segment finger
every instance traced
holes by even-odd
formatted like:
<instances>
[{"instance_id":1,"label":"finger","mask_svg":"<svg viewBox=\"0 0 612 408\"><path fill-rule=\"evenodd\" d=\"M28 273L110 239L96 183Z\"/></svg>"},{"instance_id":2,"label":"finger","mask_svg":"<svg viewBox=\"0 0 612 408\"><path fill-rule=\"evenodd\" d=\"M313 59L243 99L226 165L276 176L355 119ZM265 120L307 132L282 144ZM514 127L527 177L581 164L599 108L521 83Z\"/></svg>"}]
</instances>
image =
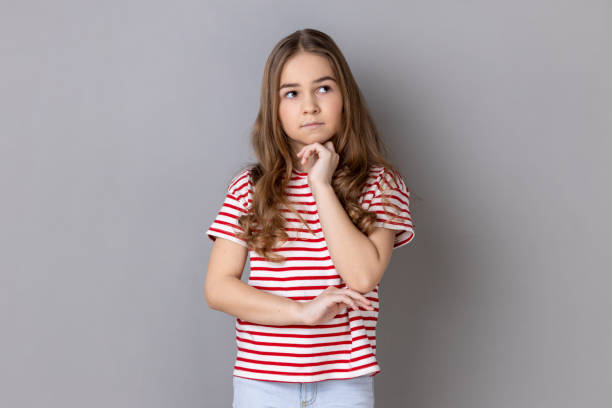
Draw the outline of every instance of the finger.
<instances>
[{"instance_id":1,"label":"finger","mask_svg":"<svg viewBox=\"0 0 612 408\"><path fill-rule=\"evenodd\" d=\"M373 303L368 299L363 300L359 298L353 300L356 300L354 301L361 303L359 304L370 305Z\"/></svg>"},{"instance_id":2,"label":"finger","mask_svg":"<svg viewBox=\"0 0 612 408\"><path fill-rule=\"evenodd\" d=\"M358 307L352 299L348 296L340 294L336 295L340 302L343 302L350 306L355 310L359 309L358 308Z\"/></svg>"},{"instance_id":3,"label":"finger","mask_svg":"<svg viewBox=\"0 0 612 408\"><path fill-rule=\"evenodd\" d=\"M330 153L329 148L328 150L325 146L318 142L316 142L308 146L318 154L321 154Z\"/></svg>"},{"instance_id":4,"label":"finger","mask_svg":"<svg viewBox=\"0 0 612 408\"><path fill-rule=\"evenodd\" d=\"M367 304L363 303L363 307L366 309L370 310L374 310L375 309L371 304Z\"/></svg>"},{"instance_id":5,"label":"finger","mask_svg":"<svg viewBox=\"0 0 612 408\"><path fill-rule=\"evenodd\" d=\"M375 308L371 305L372 303L369 299L362 295L360 293L348 288L348 287L341 288L332 287L334 288L341 293L343 292L350 296L354 297L361 306L362 304L364 308L371 310Z\"/></svg>"},{"instance_id":6,"label":"finger","mask_svg":"<svg viewBox=\"0 0 612 408\"><path fill-rule=\"evenodd\" d=\"M330 297L329 300L334 304L339 304L337 303L343 304L349 307L352 307L351 303L349 298L343 295L338 295L340 294Z\"/></svg>"},{"instance_id":7,"label":"finger","mask_svg":"<svg viewBox=\"0 0 612 408\"><path fill-rule=\"evenodd\" d=\"M302 161L304 161L308 159L314 149L312 145L308 145L310 146L305 147L302 153Z\"/></svg>"},{"instance_id":8,"label":"finger","mask_svg":"<svg viewBox=\"0 0 612 408\"><path fill-rule=\"evenodd\" d=\"M373 309L372 305L368 302L365 302L361 300L355 300L356 303L362 307L366 309L372 310Z\"/></svg>"},{"instance_id":9,"label":"finger","mask_svg":"<svg viewBox=\"0 0 612 408\"><path fill-rule=\"evenodd\" d=\"M357 298L357 302L358 304L363 306L364 309L373 310L375 309L372 305L371 307L371 302L366 298L363 299ZM342 291L345 289L341 289L334 286L330 286L324 290L335 293L336 294L342 295ZM354 292L358 295L360 294L356 292Z\"/></svg>"},{"instance_id":10,"label":"finger","mask_svg":"<svg viewBox=\"0 0 612 408\"><path fill-rule=\"evenodd\" d=\"M303 156L307 149L309 149L311 145L306 145L301 148L301 149L297 154L298 158L300 156Z\"/></svg>"},{"instance_id":11,"label":"finger","mask_svg":"<svg viewBox=\"0 0 612 408\"><path fill-rule=\"evenodd\" d=\"M323 145L326 147L330 150L330 151L335 152L335 150L333 142L331 140L327 142Z\"/></svg>"},{"instance_id":12,"label":"finger","mask_svg":"<svg viewBox=\"0 0 612 408\"><path fill-rule=\"evenodd\" d=\"M312 157L314 159L316 152L310 152L304 159L305 163L306 162Z\"/></svg>"},{"instance_id":13,"label":"finger","mask_svg":"<svg viewBox=\"0 0 612 408\"><path fill-rule=\"evenodd\" d=\"M357 306L355 309L356 310L372 310L374 309L373 306L372 306L361 301L357 300L358 301L354 301Z\"/></svg>"},{"instance_id":14,"label":"finger","mask_svg":"<svg viewBox=\"0 0 612 408\"><path fill-rule=\"evenodd\" d=\"M358 299L363 301L369 304L370 303L372 303L367 298L360 293L356 291L349 288L344 288L344 291L351 296Z\"/></svg>"}]
</instances>

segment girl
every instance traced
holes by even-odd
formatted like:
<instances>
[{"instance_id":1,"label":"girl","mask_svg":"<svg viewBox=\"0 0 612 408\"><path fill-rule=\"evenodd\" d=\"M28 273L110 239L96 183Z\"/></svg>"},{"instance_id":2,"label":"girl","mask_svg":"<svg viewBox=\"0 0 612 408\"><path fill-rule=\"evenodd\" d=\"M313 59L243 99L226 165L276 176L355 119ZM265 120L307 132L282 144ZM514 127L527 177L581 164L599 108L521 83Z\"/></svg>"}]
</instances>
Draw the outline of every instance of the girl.
<instances>
[{"instance_id":1,"label":"girl","mask_svg":"<svg viewBox=\"0 0 612 408\"><path fill-rule=\"evenodd\" d=\"M295 32L280 41L268 57L263 76L260 109L252 131L252 143L258 162L240 171L229 183L223 205L206 233L214 241L206 277L205 294L208 306L236 317L237 354L233 371L233 407L374 407L373 376L381 371L376 358L376 330L379 308L378 287L393 250L410 242L415 235L409 209L409 192L399 172L387 162L380 149L384 149L364 100L341 51L328 35L312 28ZM248 252L250 263L250 276L247 284L240 280Z\"/></svg>"}]
</instances>

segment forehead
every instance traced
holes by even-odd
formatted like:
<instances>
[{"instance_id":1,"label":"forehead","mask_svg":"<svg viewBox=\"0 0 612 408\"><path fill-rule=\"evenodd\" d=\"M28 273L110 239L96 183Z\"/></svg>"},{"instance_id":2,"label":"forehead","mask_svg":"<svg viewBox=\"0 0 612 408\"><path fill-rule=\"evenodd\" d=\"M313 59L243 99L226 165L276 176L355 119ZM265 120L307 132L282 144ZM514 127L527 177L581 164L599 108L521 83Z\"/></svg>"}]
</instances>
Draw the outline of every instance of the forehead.
<instances>
[{"instance_id":1,"label":"forehead","mask_svg":"<svg viewBox=\"0 0 612 408\"><path fill-rule=\"evenodd\" d=\"M281 72L280 79L281 83L288 82L292 82L309 84L313 80L328 75L333 77L333 71L328 59L322 56L306 52L301 52L294 55L286 61Z\"/></svg>"}]
</instances>

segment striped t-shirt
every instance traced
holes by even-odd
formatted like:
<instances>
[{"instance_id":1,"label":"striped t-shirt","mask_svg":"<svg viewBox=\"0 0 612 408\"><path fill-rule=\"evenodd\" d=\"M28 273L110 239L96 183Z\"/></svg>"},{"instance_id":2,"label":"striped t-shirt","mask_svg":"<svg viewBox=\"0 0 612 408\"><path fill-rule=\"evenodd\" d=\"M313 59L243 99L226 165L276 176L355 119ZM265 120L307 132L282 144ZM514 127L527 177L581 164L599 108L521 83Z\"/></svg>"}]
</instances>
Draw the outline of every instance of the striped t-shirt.
<instances>
[{"instance_id":1,"label":"striped t-shirt","mask_svg":"<svg viewBox=\"0 0 612 408\"><path fill-rule=\"evenodd\" d=\"M236 331L237 353L232 375L251 379L287 382L312 382L330 379L345 379L365 375L375 375L381 371L376 358L376 328L379 312L378 284L375 289L363 295L372 302L373 310L345 308L345 312L322 324L316 325L292 325L278 326L258 324L236 318ZM248 284L262 290L301 302L313 299L329 286L344 287L345 283L336 271L328 250L318 217L317 207L305 173L294 170L286 191L293 208L309 223L314 235L284 206L280 206L290 240L273 249L287 258L284 263L269 262L249 248L250 270ZM397 230L393 249L408 244L415 236L409 208L409 191L401 177L379 166L369 168L369 178L362 191L359 201L362 207L377 214L376 226ZM237 219L248 212L252 199L252 186L250 170L246 168L231 180L223 204L207 233L211 240L221 237L247 247L246 241L235 236L241 229ZM384 210L381 201L381 185L389 203ZM391 217L383 211L400 215L392 221L387 220ZM380 184L383 176L390 184Z\"/></svg>"}]
</instances>

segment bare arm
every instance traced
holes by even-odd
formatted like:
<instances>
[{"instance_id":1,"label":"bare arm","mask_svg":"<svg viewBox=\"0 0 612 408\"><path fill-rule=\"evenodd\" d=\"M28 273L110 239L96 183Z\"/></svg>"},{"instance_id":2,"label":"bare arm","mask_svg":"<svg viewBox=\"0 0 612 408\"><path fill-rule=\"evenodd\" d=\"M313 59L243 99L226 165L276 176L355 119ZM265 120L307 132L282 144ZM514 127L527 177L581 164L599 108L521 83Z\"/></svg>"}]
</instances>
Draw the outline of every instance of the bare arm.
<instances>
[{"instance_id":1,"label":"bare arm","mask_svg":"<svg viewBox=\"0 0 612 408\"><path fill-rule=\"evenodd\" d=\"M228 240L217 237L214 242L210 256L205 285L205 295L208 305L213 309L225 312L246 321L261 324L279 325L302 324L299 303L288 298L272 294L253 287L242 281L241 277L248 253L247 248Z\"/></svg>"},{"instance_id":2,"label":"bare arm","mask_svg":"<svg viewBox=\"0 0 612 408\"><path fill-rule=\"evenodd\" d=\"M368 237L356 227L342 206L332 186L327 183L312 183L311 190L316 201L320 221L329 251L337 271L350 288L364 294L374 289L382 277L391 257L395 232L384 228L378 228Z\"/></svg>"},{"instance_id":3,"label":"bare arm","mask_svg":"<svg viewBox=\"0 0 612 408\"><path fill-rule=\"evenodd\" d=\"M282 296L275 295L253 287L245 283L241 279L248 251L245 247L217 236L211 252L205 285L205 295L208 305L212 308L253 323L272 325L285 325L300 324L315 325L331 319L345 306L351 307L355 309L361 306L369 310L373 309L367 299L360 294L350 289L338 289L332 286L325 290L313 300L305 302L298 302Z\"/></svg>"}]
</instances>

